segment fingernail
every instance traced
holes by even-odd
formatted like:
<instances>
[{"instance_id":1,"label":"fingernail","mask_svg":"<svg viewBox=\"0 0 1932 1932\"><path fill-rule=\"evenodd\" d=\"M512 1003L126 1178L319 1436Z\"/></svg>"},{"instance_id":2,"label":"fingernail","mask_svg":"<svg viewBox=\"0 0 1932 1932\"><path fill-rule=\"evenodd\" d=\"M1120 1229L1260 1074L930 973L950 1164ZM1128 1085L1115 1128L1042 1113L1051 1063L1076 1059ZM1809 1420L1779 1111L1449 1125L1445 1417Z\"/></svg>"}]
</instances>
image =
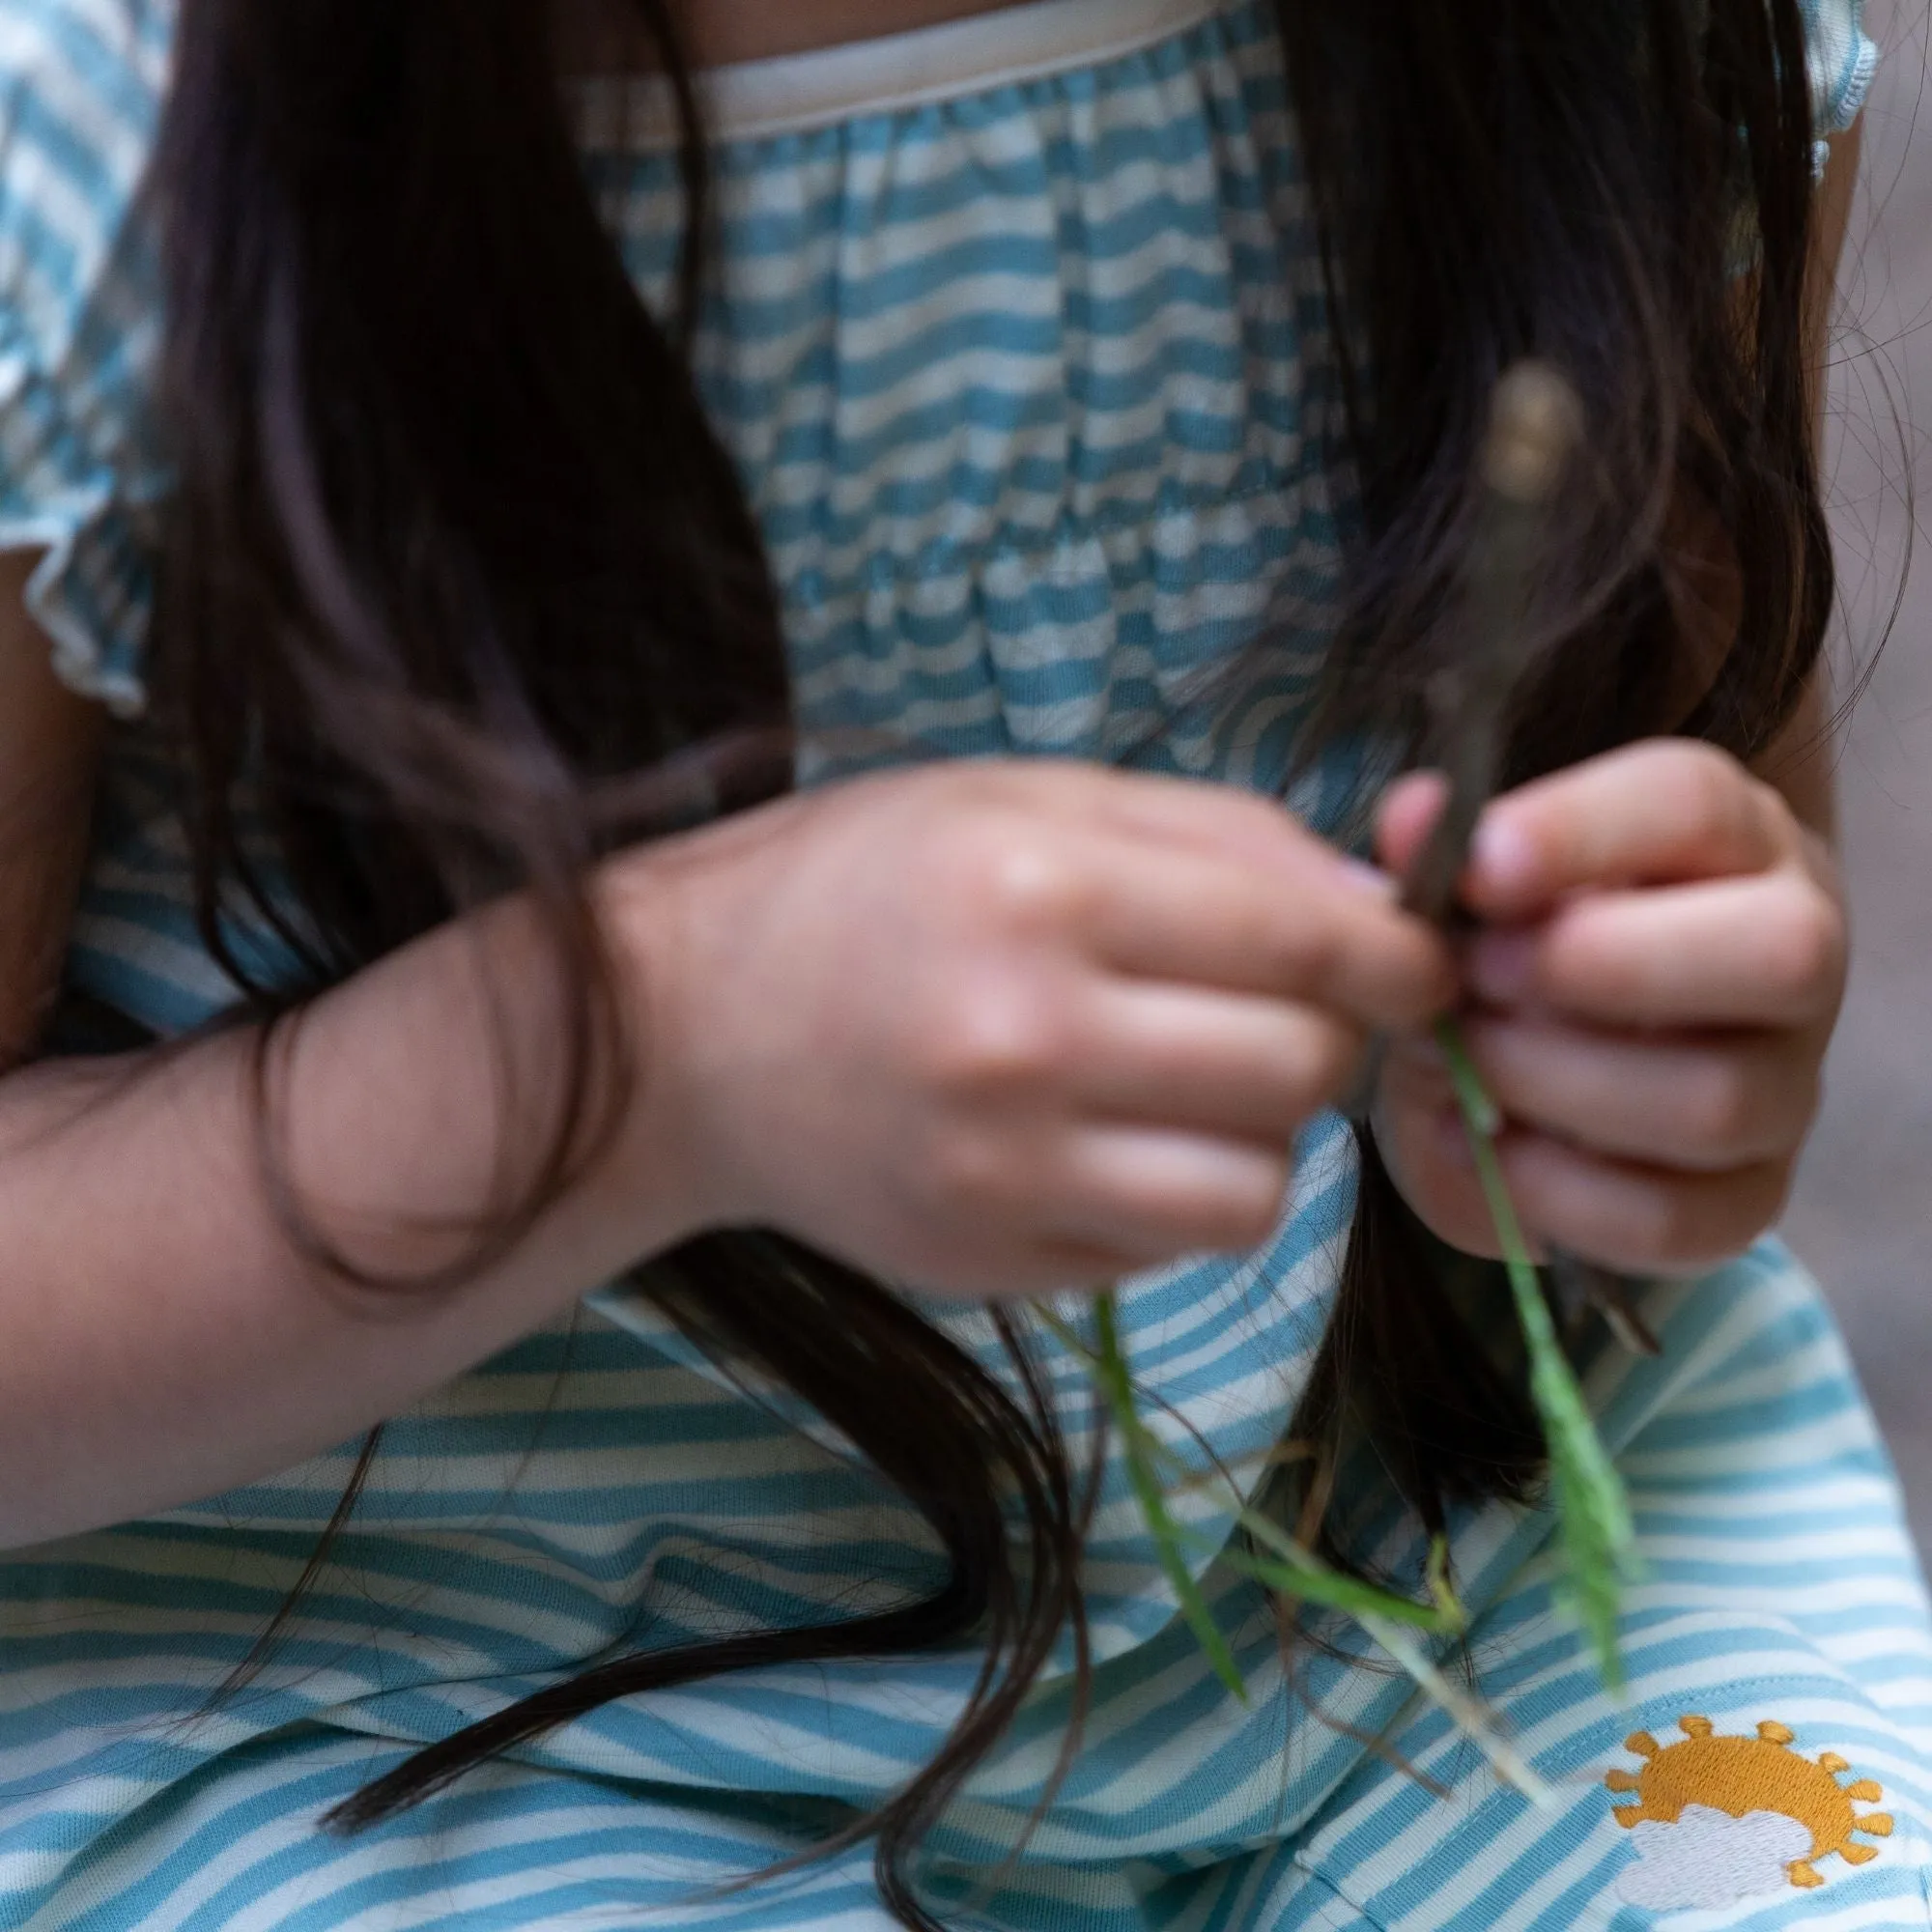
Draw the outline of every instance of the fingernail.
<instances>
[{"instance_id":1,"label":"fingernail","mask_svg":"<svg viewBox=\"0 0 1932 1932\"><path fill-rule=\"evenodd\" d=\"M1479 825L1472 848L1472 866L1488 894L1516 895L1534 887L1537 873L1537 854L1533 841L1507 818L1486 817Z\"/></svg>"},{"instance_id":2,"label":"fingernail","mask_svg":"<svg viewBox=\"0 0 1932 1932\"><path fill-rule=\"evenodd\" d=\"M1492 1004L1508 1005L1523 1000L1533 986L1536 944L1528 934L1495 933L1480 936L1470 948L1467 964L1470 980L1479 994Z\"/></svg>"}]
</instances>

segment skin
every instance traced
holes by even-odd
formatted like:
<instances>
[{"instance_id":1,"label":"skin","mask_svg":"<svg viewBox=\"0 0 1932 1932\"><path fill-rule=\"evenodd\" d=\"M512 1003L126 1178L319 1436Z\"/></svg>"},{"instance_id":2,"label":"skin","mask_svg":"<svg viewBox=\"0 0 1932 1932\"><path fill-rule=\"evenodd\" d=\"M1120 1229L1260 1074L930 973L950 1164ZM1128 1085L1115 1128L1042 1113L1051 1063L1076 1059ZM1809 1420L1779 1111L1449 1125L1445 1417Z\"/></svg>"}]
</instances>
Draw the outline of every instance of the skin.
<instances>
[{"instance_id":1,"label":"skin","mask_svg":"<svg viewBox=\"0 0 1932 1932\"><path fill-rule=\"evenodd\" d=\"M43 1025L46 1000L57 975L85 857L91 795L105 722L100 708L74 696L52 675L48 642L32 627L21 603L36 555L0 555L0 1071L23 1057Z\"/></svg>"},{"instance_id":2,"label":"skin","mask_svg":"<svg viewBox=\"0 0 1932 1932\"><path fill-rule=\"evenodd\" d=\"M1481 826L1463 896L1490 926L1464 962L1476 1008L1466 1029L1475 1059L1508 1122L1500 1149L1515 1201L1529 1230L1588 1259L1635 1273L1690 1273L1741 1251L1779 1218L1821 1097L1822 1064L1844 998L1848 947L1844 890L1831 846L1834 826L1828 709L1816 685L1758 773L1701 746L1652 743L1617 752L1499 800ZM1493 1235L1442 1062L1427 1039L1408 1038L1389 1056L1375 1116L1386 1155L1406 1197L1436 1234L1466 1252L1494 1254ZM1822 203L1812 282L1821 430L1826 323L1848 223L1861 140L1857 128L1836 143ZM1425 776L1395 788L1381 816L1381 857L1398 875L1417 849L1439 804L1439 789ZM1721 631L1727 598L1717 568L1708 611Z\"/></svg>"},{"instance_id":3,"label":"skin","mask_svg":"<svg viewBox=\"0 0 1932 1932\"><path fill-rule=\"evenodd\" d=\"M1714 751L1648 743L1599 759L1502 802L1485 821L1465 890L1470 905L1494 926L1472 945L1465 965L1477 1007L1466 1027L1474 1056L1509 1123L1501 1149L1514 1198L1528 1228L1582 1256L1634 1272L1690 1272L1741 1250L1777 1219L1819 1101L1821 1065L1844 990L1846 937L1841 887L1829 850L1778 792ZM1470 1252L1493 1253L1492 1236L1439 1058L1428 1041L1406 1039L1390 1058L1377 1113L1393 1169L1408 1200L1440 1236ZM1383 819L1384 851L1400 867L1435 808L1426 779L1392 795Z\"/></svg>"},{"instance_id":4,"label":"skin","mask_svg":"<svg viewBox=\"0 0 1932 1932\"><path fill-rule=\"evenodd\" d=\"M0 1466L35 1474L0 1488L0 1548L33 1544L214 1493L351 1439L556 1315L628 1264L712 1226L762 1221L875 1269L967 1297L1030 1293L1201 1250L1250 1247L1279 1212L1293 1130L1345 1089L1369 1031L1413 1032L1459 995L1459 967L1435 935L1398 913L1386 879L1337 857L1268 804L1222 790L1078 766L992 762L906 771L795 800L608 863L592 880L648 1074L600 1156L510 1251L451 1288L355 1291L292 1244L261 1183L242 1030L162 1059L14 1065L0 1092ZM1513 1121L1507 1159L1532 1223L1582 1252L1636 1266L1678 1266L1741 1247L1771 1220L1803 1135L1842 979L1843 910L1822 840L1819 770L1789 761L1767 781L1692 746L1643 746L1501 801L1487 823L1468 891L1499 929L1468 962L1484 1006L1478 1048ZM554 1009L527 908L515 900L429 935L319 1001L275 1066L274 1098L294 1181L310 1212L364 1269L415 1273L450 1263L499 1175L502 1051L518 1073L516 1120L541 1113ZM103 726L95 709L62 690L18 595L31 560L9 561L0 599L0 1067L19 1061L50 995L77 888ZM1411 1199L1452 1240L1483 1242L1420 1056L1400 1056L1381 1104ZM1399 868L1435 807L1425 779L1388 801L1381 856Z\"/></svg>"}]
</instances>

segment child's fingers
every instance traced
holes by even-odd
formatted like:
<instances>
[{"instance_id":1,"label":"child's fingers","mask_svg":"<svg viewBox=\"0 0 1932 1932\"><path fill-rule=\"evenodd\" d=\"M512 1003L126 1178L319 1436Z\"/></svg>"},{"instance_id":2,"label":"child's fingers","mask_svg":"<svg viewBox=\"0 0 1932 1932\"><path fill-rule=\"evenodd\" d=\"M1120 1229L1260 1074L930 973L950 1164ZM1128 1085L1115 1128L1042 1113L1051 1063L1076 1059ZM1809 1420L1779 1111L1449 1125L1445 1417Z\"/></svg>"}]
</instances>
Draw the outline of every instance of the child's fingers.
<instances>
[{"instance_id":1,"label":"child's fingers","mask_svg":"<svg viewBox=\"0 0 1932 1932\"><path fill-rule=\"evenodd\" d=\"M1247 1252L1265 1242L1281 1219L1293 1174L1290 1149L1151 1127L1104 1124L1085 1129L1057 1165L1041 1237L1048 1243L1102 1247L1157 1263L1189 1252Z\"/></svg>"},{"instance_id":2,"label":"child's fingers","mask_svg":"<svg viewBox=\"0 0 1932 1932\"><path fill-rule=\"evenodd\" d=\"M1278 800L1228 785L1195 782L1125 771L1076 767L1085 821L1124 836L1143 850L1151 845L1195 852L1219 860L1250 864L1274 872L1282 885L1293 889L1310 867L1336 865L1336 851L1303 825Z\"/></svg>"},{"instance_id":3,"label":"child's fingers","mask_svg":"<svg viewBox=\"0 0 1932 1932\"><path fill-rule=\"evenodd\" d=\"M1512 1120L1605 1155L1681 1170L1718 1174L1791 1155L1802 1142L1819 1093L1815 1054L1795 1048L1791 1035L1763 1034L1719 1042L1684 1039L1654 1042L1586 1032L1548 1021L1478 1018L1466 1027L1468 1041L1493 1099Z\"/></svg>"},{"instance_id":4,"label":"child's fingers","mask_svg":"<svg viewBox=\"0 0 1932 1932\"><path fill-rule=\"evenodd\" d=\"M1084 924L1096 957L1115 971L1142 978L1315 1002L1373 1027L1404 1028L1421 1023L1454 999L1456 974L1447 951L1431 928L1397 912L1386 885L1331 856L1307 864L1292 884L1260 872L1252 866L1122 840L1094 857L1083 873Z\"/></svg>"},{"instance_id":5,"label":"child's fingers","mask_svg":"<svg viewBox=\"0 0 1932 1932\"><path fill-rule=\"evenodd\" d=\"M1365 1044L1363 1034L1307 1007L1262 998L1205 992L1193 987L1129 983L1105 988L1094 995L1069 1059L1071 1098L1095 1115L1195 1129L1286 1146L1313 1114L1346 1091Z\"/></svg>"},{"instance_id":6,"label":"child's fingers","mask_svg":"<svg viewBox=\"0 0 1932 1932\"><path fill-rule=\"evenodd\" d=\"M1695 1272L1719 1264L1748 1247L1780 1215L1788 1191L1792 1165L1786 1160L1770 1161L1715 1175L1700 1175L1600 1158L1540 1134L1507 1134L1501 1148L1505 1175L1520 1216L1546 1241L1599 1264L1634 1274Z\"/></svg>"},{"instance_id":7,"label":"child's fingers","mask_svg":"<svg viewBox=\"0 0 1932 1932\"><path fill-rule=\"evenodd\" d=\"M1761 872L1793 856L1803 836L1781 798L1723 753L1686 741L1659 741L1616 751L1527 786L1494 803L1480 825L1463 891L1473 912L1495 923L1520 923L1541 915L1570 893Z\"/></svg>"},{"instance_id":8,"label":"child's fingers","mask_svg":"<svg viewBox=\"0 0 1932 1932\"><path fill-rule=\"evenodd\" d=\"M1468 973L1477 994L1495 1006L1544 1009L1601 1026L1658 1028L1749 1027L1806 1028L1832 1017L1841 996L1846 965L1846 923L1835 900L1802 872L1788 871L1690 886L1601 894L1578 899L1537 928L1485 934L1469 949Z\"/></svg>"},{"instance_id":9,"label":"child's fingers","mask_svg":"<svg viewBox=\"0 0 1932 1932\"><path fill-rule=\"evenodd\" d=\"M1537 1258L1557 1247L1618 1270L1641 1274L1696 1270L1743 1251L1776 1220L1788 1185L1796 1142L1763 1159L1749 1154L1701 1171L1695 1160L1675 1161L1661 1133L1628 1154L1575 1134L1514 1116L1497 1144L1514 1203ZM1383 1151L1408 1203L1440 1237L1471 1254L1497 1254L1495 1230L1444 1068L1411 1044L1395 1049L1385 1066L1376 1119ZM1573 1090L1563 1105L1582 1110L1606 1096ZM1627 1122L1621 1098L1611 1094L1607 1102L1622 1138ZM1707 1095L1692 1095L1690 1105L1714 1104ZM1492 1059L1489 1077L1503 1084Z\"/></svg>"}]
</instances>

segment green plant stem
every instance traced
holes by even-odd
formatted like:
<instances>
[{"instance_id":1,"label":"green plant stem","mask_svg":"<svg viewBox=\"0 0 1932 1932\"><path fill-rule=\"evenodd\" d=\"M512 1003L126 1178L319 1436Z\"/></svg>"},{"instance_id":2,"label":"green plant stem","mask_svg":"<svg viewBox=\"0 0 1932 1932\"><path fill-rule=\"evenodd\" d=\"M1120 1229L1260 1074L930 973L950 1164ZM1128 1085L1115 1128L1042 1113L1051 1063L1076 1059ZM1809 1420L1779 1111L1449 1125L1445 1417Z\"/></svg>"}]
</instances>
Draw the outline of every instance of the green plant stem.
<instances>
[{"instance_id":1,"label":"green plant stem","mask_svg":"<svg viewBox=\"0 0 1932 1932\"><path fill-rule=\"evenodd\" d=\"M1348 1613L1510 1784L1540 1806L1553 1802L1548 1788L1496 1730L1477 1699L1454 1684L1422 1646L1425 1634L1454 1634L1466 1627L1466 1615L1448 1585L1446 1546L1433 1545L1428 1571L1432 1604L1419 1604L1336 1572L1235 1491L1236 1526L1272 1557L1258 1556L1232 1541L1207 1550L1225 1567L1290 1600L1316 1602ZM1051 1309L1037 1308L1039 1320L1075 1356L1087 1362L1121 1440L1125 1470L1179 1606L1221 1682L1245 1701L1245 1682L1186 1559L1182 1541L1189 1533L1169 1511L1163 1477L1179 1473L1178 1457L1148 1429L1135 1399L1131 1371L1120 1334L1116 1297L1110 1290L1094 1296L1094 1339L1091 1344Z\"/></svg>"},{"instance_id":2,"label":"green plant stem","mask_svg":"<svg viewBox=\"0 0 1932 1932\"><path fill-rule=\"evenodd\" d=\"M1495 1150L1502 1121L1475 1067L1459 1026L1451 1019L1437 1029L1504 1264L1529 1360L1531 1396L1545 1429L1566 1571L1565 1589L1591 1644L1606 1686L1617 1690L1624 1684L1617 1631L1622 1583L1633 1568L1634 1538L1623 1484L1605 1450L1560 1341ZM1500 1776L1538 1804L1550 1803L1549 1789L1496 1731L1478 1701L1449 1680L1420 1640L1427 1635L1458 1634L1467 1618L1449 1586L1447 1548L1439 1542L1431 1549L1428 1604L1417 1603L1345 1575L1324 1562L1236 1491L1233 1503L1239 1539L1209 1550L1226 1569L1291 1600L1318 1603L1350 1615L1484 1754ZM1187 1530L1170 1510L1165 1478L1189 1476L1173 1452L1154 1435L1140 1413L1112 1290L1094 1299L1094 1338L1091 1344L1050 1309L1037 1310L1044 1325L1088 1365L1121 1440L1124 1468L1178 1605L1220 1681L1245 1701L1245 1681L1186 1557Z\"/></svg>"},{"instance_id":3,"label":"green plant stem","mask_svg":"<svg viewBox=\"0 0 1932 1932\"><path fill-rule=\"evenodd\" d=\"M1546 1431L1562 1546L1567 1563L1566 1592L1593 1648L1605 1687L1617 1691L1625 1683L1617 1634L1622 1582L1634 1566L1634 1535L1623 1483L1605 1452L1559 1338L1504 1177L1495 1144L1500 1117L1475 1067L1459 1024L1446 1019L1435 1032L1450 1071L1483 1192L1495 1229L1529 1359L1531 1396Z\"/></svg>"},{"instance_id":4,"label":"green plant stem","mask_svg":"<svg viewBox=\"0 0 1932 1932\"><path fill-rule=\"evenodd\" d=\"M1094 1353L1100 1382L1122 1438L1128 1475L1179 1605L1220 1681L1245 1704L1247 1692L1243 1676L1182 1552L1180 1533L1170 1513L1156 1468L1157 1444L1140 1417L1133 1396L1131 1373L1120 1341L1115 1296L1108 1291L1095 1303L1096 1345Z\"/></svg>"}]
</instances>

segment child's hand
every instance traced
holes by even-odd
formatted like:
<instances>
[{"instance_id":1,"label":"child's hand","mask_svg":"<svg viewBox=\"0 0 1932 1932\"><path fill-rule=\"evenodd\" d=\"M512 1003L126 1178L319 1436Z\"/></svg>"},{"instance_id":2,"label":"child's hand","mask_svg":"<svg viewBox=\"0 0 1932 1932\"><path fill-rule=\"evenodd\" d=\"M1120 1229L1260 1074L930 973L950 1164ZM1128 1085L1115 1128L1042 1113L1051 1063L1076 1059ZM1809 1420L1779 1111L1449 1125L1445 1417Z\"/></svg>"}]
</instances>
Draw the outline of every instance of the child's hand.
<instances>
[{"instance_id":1,"label":"child's hand","mask_svg":"<svg viewBox=\"0 0 1932 1932\"><path fill-rule=\"evenodd\" d=\"M1482 825L1463 897L1491 928L1471 945L1466 972L1477 1006L1466 1029L1477 1062L1509 1124L1502 1141L1505 1169L1524 1226L1548 1242L1627 1272L1687 1272L1741 1251L1776 1220L1818 1102L1822 1061L1843 994L1846 924L1833 860L1776 792L1718 751L1676 740L1632 747L1534 784L1494 804ZM1427 1048L1409 1042L1390 1054L1377 1114L1390 1166L1410 1204L1441 1236L1467 1252L1496 1252L1445 1073ZM1409 860L1439 805L1439 785L1424 778L1400 786L1383 810L1383 852L1397 870Z\"/></svg>"},{"instance_id":2,"label":"child's hand","mask_svg":"<svg viewBox=\"0 0 1932 1932\"><path fill-rule=\"evenodd\" d=\"M988 762L922 768L795 799L623 860L612 873L615 931L639 960L644 1093L630 1172L673 1159L700 1225L770 1224L892 1278L972 1296L1091 1285L1195 1251L1247 1249L1269 1235L1284 1206L1295 1130L1348 1086L1369 1030L1418 1025L1454 998L1453 959L1434 931L1398 912L1385 881L1337 856L1273 805L1225 789L1075 766Z\"/></svg>"}]
</instances>

